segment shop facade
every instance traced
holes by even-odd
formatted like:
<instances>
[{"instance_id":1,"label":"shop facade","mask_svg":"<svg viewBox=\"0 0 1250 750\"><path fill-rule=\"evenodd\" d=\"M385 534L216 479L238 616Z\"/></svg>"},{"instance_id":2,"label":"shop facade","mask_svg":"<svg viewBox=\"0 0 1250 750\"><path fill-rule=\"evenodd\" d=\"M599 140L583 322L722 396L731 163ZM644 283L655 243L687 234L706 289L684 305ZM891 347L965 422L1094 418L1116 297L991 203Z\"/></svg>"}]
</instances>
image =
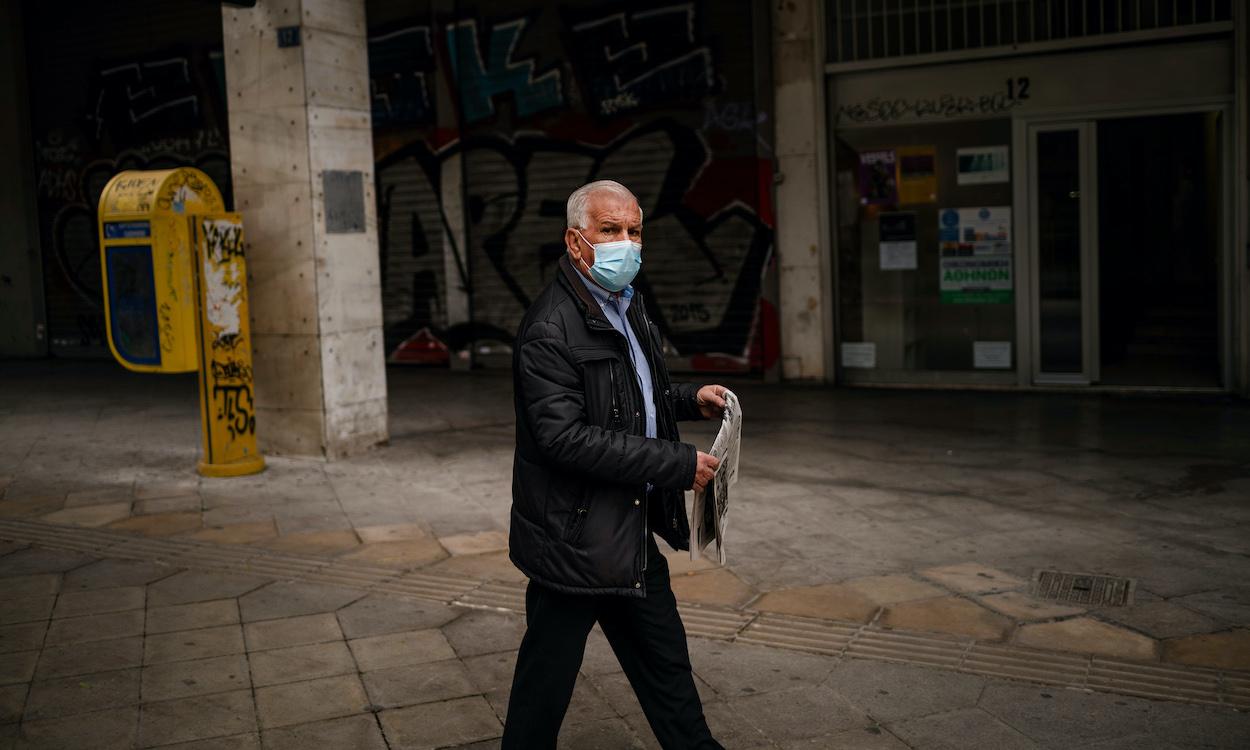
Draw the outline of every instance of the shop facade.
<instances>
[{"instance_id":1,"label":"shop facade","mask_svg":"<svg viewBox=\"0 0 1250 750\"><path fill-rule=\"evenodd\" d=\"M1091 2L1046 2L870 4L831 1L824 6L830 266L836 379L844 384L1050 388L1167 389L1244 392L1246 388L1245 103L1244 9L1229 2L1189 3Z\"/></svg>"}]
</instances>

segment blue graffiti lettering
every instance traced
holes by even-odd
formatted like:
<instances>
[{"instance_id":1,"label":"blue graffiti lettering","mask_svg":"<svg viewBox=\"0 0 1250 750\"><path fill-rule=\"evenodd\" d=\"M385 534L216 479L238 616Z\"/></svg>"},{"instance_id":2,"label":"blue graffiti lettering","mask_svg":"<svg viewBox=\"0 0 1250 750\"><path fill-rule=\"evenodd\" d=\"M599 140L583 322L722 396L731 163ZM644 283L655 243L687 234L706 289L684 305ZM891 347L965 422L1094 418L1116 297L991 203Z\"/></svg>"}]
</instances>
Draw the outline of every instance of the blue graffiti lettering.
<instances>
[{"instance_id":1,"label":"blue graffiti lettering","mask_svg":"<svg viewBox=\"0 0 1250 750\"><path fill-rule=\"evenodd\" d=\"M465 20L449 25L446 31L449 56L453 75L457 81L465 120L473 123L495 114L494 96L510 92L514 97L517 115L523 117L560 106L563 102L560 70L553 68L535 77L535 62L531 60L513 60L513 54L526 25L524 18L492 26L489 32L485 61L479 48L476 20Z\"/></svg>"}]
</instances>

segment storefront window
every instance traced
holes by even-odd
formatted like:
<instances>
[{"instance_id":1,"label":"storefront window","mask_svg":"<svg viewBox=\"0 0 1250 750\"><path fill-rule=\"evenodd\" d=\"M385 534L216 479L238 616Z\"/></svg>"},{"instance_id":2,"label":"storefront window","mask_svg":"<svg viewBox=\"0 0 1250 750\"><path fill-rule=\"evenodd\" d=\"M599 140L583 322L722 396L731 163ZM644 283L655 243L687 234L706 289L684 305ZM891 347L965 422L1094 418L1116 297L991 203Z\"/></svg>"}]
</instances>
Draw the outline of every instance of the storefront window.
<instances>
[{"instance_id":1,"label":"storefront window","mask_svg":"<svg viewBox=\"0 0 1250 750\"><path fill-rule=\"evenodd\" d=\"M849 382L931 380L943 373L962 373L951 380L1004 380L1015 368L1015 297L1016 293L1015 239L1012 235L1011 120L1005 119L841 130L836 135L836 169L840 377Z\"/></svg>"}]
</instances>

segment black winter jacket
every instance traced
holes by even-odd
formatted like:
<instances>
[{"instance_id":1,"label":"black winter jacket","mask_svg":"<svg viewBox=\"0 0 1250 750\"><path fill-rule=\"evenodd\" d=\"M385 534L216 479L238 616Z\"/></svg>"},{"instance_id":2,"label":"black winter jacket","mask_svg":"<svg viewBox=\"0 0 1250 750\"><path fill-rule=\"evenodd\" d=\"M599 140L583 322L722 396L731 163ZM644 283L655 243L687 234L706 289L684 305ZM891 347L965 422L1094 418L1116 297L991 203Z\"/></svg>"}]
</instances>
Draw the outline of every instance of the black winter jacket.
<instances>
[{"instance_id":1,"label":"black winter jacket","mask_svg":"<svg viewBox=\"0 0 1250 750\"><path fill-rule=\"evenodd\" d=\"M657 438L647 440L641 394L625 337L612 326L566 256L559 261L559 272L529 308L518 330L513 357L516 434L509 541L511 561L532 580L567 593L645 595L646 534L649 527L675 549L688 549L689 531L683 493L693 482L696 464L695 446L678 442L677 419L702 419L696 403L697 386L671 384L663 358L658 329L648 320L641 294L634 295L625 318L648 354L657 416ZM646 483L655 485L648 497Z\"/></svg>"}]
</instances>

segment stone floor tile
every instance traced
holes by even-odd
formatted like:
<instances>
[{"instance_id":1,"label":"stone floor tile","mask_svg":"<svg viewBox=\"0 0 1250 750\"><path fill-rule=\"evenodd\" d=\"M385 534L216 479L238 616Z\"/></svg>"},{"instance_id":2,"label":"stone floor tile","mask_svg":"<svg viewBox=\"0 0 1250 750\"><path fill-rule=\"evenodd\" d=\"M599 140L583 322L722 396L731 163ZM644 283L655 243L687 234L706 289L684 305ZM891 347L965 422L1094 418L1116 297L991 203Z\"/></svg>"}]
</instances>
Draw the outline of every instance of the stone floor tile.
<instances>
[{"instance_id":1,"label":"stone floor tile","mask_svg":"<svg viewBox=\"0 0 1250 750\"><path fill-rule=\"evenodd\" d=\"M248 651L255 651L324 642L342 640L344 636L333 613L317 614L248 623L243 625Z\"/></svg>"},{"instance_id":2,"label":"stone floor tile","mask_svg":"<svg viewBox=\"0 0 1250 750\"><path fill-rule=\"evenodd\" d=\"M31 622L0 626L0 653L36 649L42 645L48 625L47 621L35 621Z\"/></svg>"},{"instance_id":3,"label":"stone floor tile","mask_svg":"<svg viewBox=\"0 0 1250 750\"><path fill-rule=\"evenodd\" d=\"M148 665L141 670L141 697L144 702L160 701L249 688L252 684L249 679L249 660L241 653L221 657Z\"/></svg>"},{"instance_id":4,"label":"stone floor tile","mask_svg":"<svg viewBox=\"0 0 1250 750\"><path fill-rule=\"evenodd\" d=\"M320 678L357 672L356 664L347 645L340 640L330 642L295 646L255 652L249 654L253 683L258 687Z\"/></svg>"},{"instance_id":5,"label":"stone floor tile","mask_svg":"<svg viewBox=\"0 0 1250 750\"><path fill-rule=\"evenodd\" d=\"M392 542L428 538L430 534L426 528L416 523L399 523L395 524L368 525L356 527L355 531L362 542L368 544L383 542Z\"/></svg>"},{"instance_id":6,"label":"stone floor tile","mask_svg":"<svg viewBox=\"0 0 1250 750\"><path fill-rule=\"evenodd\" d=\"M463 610L441 603L404 599L382 595L369 595L339 610L335 614L346 638L358 638L416 629L439 628L464 614Z\"/></svg>"},{"instance_id":7,"label":"stone floor tile","mask_svg":"<svg viewBox=\"0 0 1250 750\"><path fill-rule=\"evenodd\" d=\"M232 691L143 704L139 727L139 739L141 746L162 745L249 733L256 731L256 711L250 689Z\"/></svg>"},{"instance_id":8,"label":"stone floor tile","mask_svg":"<svg viewBox=\"0 0 1250 750\"><path fill-rule=\"evenodd\" d=\"M64 508L64 496L50 495L52 496L34 496L14 499L4 498L0 503L0 518L34 518L46 515Z\"/></svg>"},{"instance_id":9,"label":"stone floor tile","mask_svg":"<svg viewBox=\"0 0 1250 750\"><path fill-rule=\"evenodd\" d=\"M362 713L368 708L368 699L357 675L353 674L259 688L255 691L258 716L263 730Z\"/></svg>"},{"instance_id":10,"label":"stone floor tile","mask_svg":"<svg viewBox=\"0 0 1250 750\"><path fill-rule=\"evenodd\" d=\"M5 601L0 608L0 625L5 625L43 620L47 620L51 615L56 600L56 596L38 596L36 597L23 597Z\"/></svg>"},{"instance_id":11,"label":"stone floor tile","mask_svg":"<svg viewBox=\"0 0 1250 750\"><path fill-rule=\"evenodd\" d=\"M19 651L0 654L0 685L29 682L33 678L36 663L39 657L39 651Z\"/></svg>"},{"instance_id":12,"label":"stone floor tile","mask_svg":"<svg viewBox=\"0 0 1250 750\"><path fill-rule=\"evenodd\" d=\"M86 527L99 527L130 516L131 502L121 502L84 506L73 508L67 508L44 515L40 519L46 523L63 524Z\"/></svg>"},{"instance_id":13,"label":"stone floor tile","mask_svg":"<svg viewBox=\"0 0 1250 750\"><path fill-rule=\"evenodd\" d=\"M1087 617L1080 617L1054 622L1029 624L1021 626L1013 639L1018 644L1035 648L1149 661L1156 659L1156 642L1149 637Z\"/></svg>"},{"instance_id":14,"label":"stone floor tile","mask_svg":"<svg viewBox=\"0 0 1250 750\"><path fill-rule=\"evenodd\" d=\"M973 562L966 562L957 564L934 567L919 571L919 575L956 591L969 594L989 594L1018 589L1027 585L1027 581L1000 570Z\"/></svg>"},{"instance_id":15,"label":"stone floor tile","mask_svg":"<svg viewBox=\"0 0 1250 750\"><path fill-rule=\"evenodd\" d=\"M455 658L456 654L440 630L429 630L412 631L355 639L348 642L359 668L363 672L381 668L401 666Z\"/></svg>"},{"instance_id":16,"label":"stone floor tile","mask_svg":"<svg viewBox=\"0 0 1250 750\"><path fill-rule=\"evenodd\" d=\"M1099 618L1116 622L1158 639L1170 638L1207 633L1223 629L1224 625L1212 618L1193 611L1169 601L1141 601L1139 597L1131 607L1107 607L1096 612Z\"/></svg>"},{"instance_id":17,"label":"stone floor tile","mask_svg":"<svg viewBox=\"0 0 1250 750\"><path fill-rule=\"evenodd\" d=\"M843 585L862 594L876 604L885 605L940 596L946 593L941 589L906 575L897 574L893 575L863 577L844 581Z\"/></svg>"},{"instance_id":18,"label":"stone floor tile","mask_svg":"<svg viewBox=\"0 0 1250 750\"><path fill-rule=\"evenodd\" d=\"M148 635L145 640L144 664L153 664L201 659L241 653L245 651L241 627L237 625L230 625L209 628Z\"/></svg>"},{"instance_id":19,"label":"stone floor tile","mask_svg":"<svg viewBox=\"0 0 1250 750\"><path fill-rule=\"evenodd\" d=\"M645 750L646 746L637 736L626 720L616 716L611 716L583 722L565 722L561 727L558 738L557 746L571 748L610 748L614 750Z\"/></svg>"},{"instance_id":20,"label":"stone floor tile","mask_svg":"<svg viewBox=\"0 0 1250 750\"><path fill-rule=\"evenodd\" d=\"M0 560L0 578L48 573L64 573L83 566L98 559L86 554L65 550L58 550L40 547L31 547L3 556Z\"/></svg>"},{"instance_id":21,"label":"stone floor tile","mask_svg":"<svg viewBox=\"0 0 1250 750\"><path fill-rule=\"evenodd\" d=\"M842 696L828 688L807 685L783 690L730 699L727 703L730 710L751 722L764 736L773 741L800 739L869 726L875 723Z\"/></svg>"},{"instance_id":22,"label":"stone floor tile","mask_svg":"<svg viewBox=\"0 0 1250 750\"><path fill-rule=\"evenodd\" d=\"M857 750L910 750L910 746L882 727L871 726L828 735L776 743L780 750L827 750L831 748L845 748Z\"/></svg>"},{"instance_id":23,"label":"stone floor tile","mask_svg":"<svg viewBox=\"0 0 1250 750\"><path fill-rule=\"evenodd\" d=\"M735 644L703 639L691 639L688 644L694 673L709 684L719 695L729 698L789 688L799 684L820 684L832 671L838 662L834 658L751 645Z\"/></svg>"},{"instance_id":24,"label":"stone floor tile","mask_svg":"<svg viewBox=\"0 0 1250 750\"><path fill-rule=\"evenodd\" d=\"M474 685L478 688L478 692L486 693L502 690L508 690L511 686L518 652L514 650L509 652L499 652L461 659Z\"/></svg>"},{"instance_id":25,"label":"stone floor tile","mask_svg":"<svg viewBox=\"0 0 1250 750\"><path fill-rule=\"evenodd\" d=\"M1136 698L1043 686L993 682L988 685L979 703L981 708L1043 746L1056 748L1079 747L1087 743L1114 738L1124 734L1126 729L1150 728L1155 702Z\"/></svg>"},{"instance_id":26,"label":"stone floor tile","mask_svg":"<svg viewBox=\"0 0 1250 750\"><path fill-rule=\"evenodd\" d=\"M406 569L424 566L447 557L447 553L436 539L427 537L400 541L382 542L367 542L358 549L344 555L340 559L353 562L397 569Z\"/></svg>"},{"instance_id":27,"label":"stone floor tile","mask_svg":"<svg viewBox=\"0 0 1250 750\"><path fill-rule=\"evenodd\" d=\"M234 524L207 526L201 530L188 535L193 539L220 544L250 544L278 537L278 531L275 522L271 519L262 521L252 521Z\"/></svg>"},{"instance_id":28,"label":"stone floor tile","mask_svg":"<svg viewBox=\"0 0 1250 750\"><path fill-rule=\"evenodd\" d=\"M1011 631L1013 624L1011 620L981 607L968 600L954 596L900 603L887 607L879 621L883 625L894 628L925 631L972 637L981 640L1001 640Z\"/></svg>"},{"instance_id":29,"label":"stone floor tile","mask_svg":"<svg viewBox=\"0 0 1250 750\"><path fill-rule=\"evenodd\" d=\"M98 487L84 490L80 490L67 493L65 497L65 508L72 508L98 504L130 502L132 498L131 486L121 487Z\"/></svg>"},{"instance_id":30,"label":"stone floor tile","mask_svg":"<svg viewBox=\"0 0 1250 750\"><path fill-rule=\"evenodd\" d=\"M984 606L1019 621L1029 621L1044 620L1083 614L1088 610L1082 607L1063 604L1057 602L1035 598L1023 592L1015 591L1008 591L1000 593L975 597L977 601Z\"/></svg>"},{"instance_id":31,"label":"stone floor tile","mask_svg":"<svg viewBox=\"0 0 1250 750\"><path fill-rule=\"evenodd\" d=\"M131 516L108 524L108 528L152 537L165 537L191 533L201 528L201 512L197 509L189 511L158 513Z\"/></svg>"},{"instance_id":32,"label":"stone floor tile","mask_svg":"<svg viewBox=\"0 0 1250 750\"><path fill-rule=\"evenodd\" d=\"M33 720L85 713L104 709L138 704L139 698L139 669L127 669L32 683L25 707L25 718Z\"/></svg>"},{"instance_id":33,"label":"stone floor tile","mask_svg":"<svg viewBox=\"0 0 1250 750\"><path fill-rule=\"evenodd\" d=\"M202 509L202 502L199 494L138 500L134 502L132 513L137 516L146 515L195 512L198 516Z\"/></svg>"},{"instance_id":34,"label":"stone floor tile","mask_svg":"<svg viewBox=\"0 0 1250 750\"><path fill-rule=\"evenodd\" d=\"M45 647L41 653L35 675L36 679L42 680L137 667L142 664L143 638L140 634L123 638Z\"/></svg>"},{"instance_id":35,"label":"stone floor tile","mask_svg":"<svg viewBox=\"0 0 1250 750\"><path fill-rule=\"evenodd\" d=\"M265 750L307 750L318 747L331 748L350 748L354 750L387 750L378 722L372 714L362 714L284 728L265 730L264 735Z\"/></svg>"},{"instance_id":36,"label":"stone floor tile","mask_svg":"<svg viewBox=\"0 0 1250 750\"><path fill-rule=\"evenodd\" d=\"M975 706L986 683L985 678L910 665L861 660L847 660L840 663L822 684L837 692L868 713L871 718L881 723L885 723Z\"/></svg>"},{"instance_id":37,"label":"stone floor tile","mask_svg":"<svg viewBox=\"0 0 1250 750\"><path fill-rule=\"evenodd\" d=\"M442 627L442 632L457 654L462 658L492 652L514 650L518 647L525 630L525 624L523 619L515 615L485 610L475 610L464 613L456 620Z\"/></svg>"},{"instance_id":38,"label":"stone floor tile","mask_svg":"<svg viewBox=\"0 0 1250 750\"><path fill-rule=\"evenodd\" d=\"M1250 629L1235 629L1230 631L1183 637L1163 641L1163 659L1170 662L1217 669L1250 671Z\"/></svg>"},{"instance_id":39,"label":"stone floor tile","mask_svg":"<svg viewBox=\"0 0 1250 750\"><path fill-rule=\"evenodd\" d=\"M150 481L141 479L136 482L134 488L134 498L141 500L192 495L198 492L200 485L200 479L189 478L176 480L175 479Z\"/></svg>"},{"instance_id":40,"label":"stone floor tile","mask_svg":"<svg viewBox=\"0 0 1250 750\"><path fill-rule=\"evenodd\" d=\"M163 750L261 750L261 741L259 733L254 732L185 742L172 745L162 746Z\"/></svg>"},{"instance_id":41,"label":"stone floor tile","mask_svg":"<svg viewBox=\"0 0 1250 750\"><path fill-rule=\"evenodd\" d=\"M68 591L61 594L57 601L53 614L53 619L119 612L144 608L147 590L142 586L81 591Z\"/></svg>"},{"instance_id":42,"label":"stone floor tile","mask_svg":"<svg viewBox=\"0 0 1250 750\"><path fill-rule=\"evenodd\" d=\"M24 720L21 726L21 742L18 747L33 750L120 750L135 747L139 707L136 705L110 708L106 710L72 716L38 720Z\"/></svg>"},{"instance_id":43,"label":"stone floor tile","mask_svg":"<svg viewBox=\"0 0 1250 750\"><path fill-rule=\"evenodd\" d=\"M154 607L238 597L248 592L270 583L269 579L233 573L222 573L207 571L195 571L187 570L149 585L148 605Z\"/></svg>"},{"instance_id":44,"label":"stone floor tile","mask_svg":"<svg viewBox=\"0 0 1250 750\"><path fill-rule=\"evenodd\" d=\"M1035 750L1041 747L1023 734L978 708L971 708L917 718L891 724L886 727L914 750L967 750L971 748L992 748L996 750Z\"/></svg>"},{"instance_id":45,"label":"stone floor tile","mask_svg":"<svg viewBox=\"0 0 1250 750\"><path fill-rule=\"evenodd\" d=\"M502 735L502 725L486 701L479 695L440 703L420 705L383 711L378 715L391 750L420 750L453 746L494 738Z\"/></svg>"},{"instance_id":46,"label":"stone floor tile","mask_svg":"<svg viewBox=\"0 0 1250 750\"><path fill-rule=\"evenodd\" d=\"M287 534L262 541L257 544L273 550L293 554L327 556L333 556L356 549L362 544L352 529L340 529L327 531L315 531Z\"/></svg>"},{"instance_id":47,"label":"stone floor tile","mask_svg":"<svg viewBox=\"0 0 1250 750\"><path fill-rule=\"evenodd\" d=\"M755 596L755 590L732 572L724 568L717 568L708 571L692 572L671 578L671 587L678 601L732 607L738 607Z\"/></svg>"},{"instance_id":48,"label":"stone floor tile","mask_svg":"<svg viewBox=\"0 0 1250 750\"><path fill-rule=\"evenodd\" d=\"M438 541L453 556L475 555L506 550L508 545L508 537L505 531L493 530L487 530L473 533L458 534L438 537Z\"/></svg>"},{"instance_id":49,"label":"stone floor tile","mask_svg":"<svg viewBox=\"0 0 1250 750\"><path fill-rule=\"evenodd\" d=\"M862 593L843 584L833 584L797 587L766 592L751 604L751 608L759 611L855 622L868 622L878 609L878 605Z\"/></svg>"},{"instance_id":50,"label":"stone floor tile","mask_svg":"<svg viewBox=\"0 0 1250 750\"><path fill-rule=\"evenodd\" d=\"M164 563L128 560L105 559L97 561L64 574L63 590L74 590L79 591L118 587L143 586L174 574L179 570Z\"/></svg>"},{"instance_id":51,"label":"stone floor tile","mask_svg":"<svg viewBox=\"0 0 1250 750\"><path fill-rule=\"evenodd\" d=\"M0 686L0 724L16 722L21 718L23 706L27 696L28 686L23 684L14 684L16 685Z\"/></svg>"},{"instance_id":52,"label":"stone floor tile","mask_svg":"<svg viewBox=\"0 0 1250 750\"><path fill-rule=\"evenodd\" d=\"M446 700L476 694L481 692L472 681L465 666L457 658L443 661L374 670L363 674L362 679L372 705L388 708Z\"/></svg>"},{"instance_id":53,"label":"stone floor tile","mask_svg":"<svg viewBox=\"0 0 1250 750\"><path fill-rule=\"evenodd\" d=\"M422 568L420 572L446 575L487 581L526 582L528 578L510 561L507 550L498 552L450 557Z\"/></svg>"},{"instance_id":54,"label":"stone floor tile","mask_svg":"<svg viewBox=\"0 0 1250 750\"><path fill-rule=\"evenodd\" d=\"M237 600L233 599L218 600L148 608L145 629L148 634L154 634L235 624L239 622L239 610Z\"/></svg>"},{"instance_id":55,"label":"stone floor tile","mask_svg":"<svg viewBox=\"0 0 1250 750\"><path fill-rule=\"evenodd\" d=\"M20 598L37 598L53 596L60 592L62 575L55 573L43 573L34 575L14 576L0 578L0 601L7 601Z\"/></svg>"},{"instance_id":56,"label":"stone floor tile","mask_svg":"<svg viewBox=\"0 0 1250 750\"><path fill-rule=\"evenodd\" d=\"M1175 603L1230 624L1240 625L1250 623L1250 588L1234 588L1230 587L1187 595L1171 600Z\"/></svg>"},{"instance_id":57,"label":"stone floor tile","mask_svg":"<svg viewBox=\"0 0 1250 750\"><path fill-rule=\"evenodd\" d=\"M128 611L55 620L51 623L47 632L46 641L47 645L62 645L115 639L139 635L143 634L144 611L137 609Z\"/></svg>"},{"instance_id":58,"label":"stone floor tile","mask_svg":"<svg viewBox=\"0 0 1250 750\"><path fill-rule=\"evenodd\" d=\"M337 610L365 596L359 589L319 584L295 582L278 582L249 593L238 600L242 621L248 622L330 612Z\"/></svg>"}]
</instances>

